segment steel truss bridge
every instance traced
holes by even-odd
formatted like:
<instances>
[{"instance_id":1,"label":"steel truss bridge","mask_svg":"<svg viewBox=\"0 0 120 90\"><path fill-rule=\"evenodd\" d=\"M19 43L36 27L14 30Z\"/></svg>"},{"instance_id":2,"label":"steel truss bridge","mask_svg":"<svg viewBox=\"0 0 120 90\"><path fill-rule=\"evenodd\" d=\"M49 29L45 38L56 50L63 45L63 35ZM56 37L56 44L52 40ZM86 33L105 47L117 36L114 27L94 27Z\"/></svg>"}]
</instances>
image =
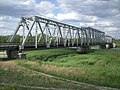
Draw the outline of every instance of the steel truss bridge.
<instances>
[{"instance_id":1,"label":"steel truss bridge","mask_svg":"<svg viewBox=\"0 0 120 90\"><path fill-rule=\"evenodd\" d=\"M78 27L66 24L52 20L36 16L32 17L22 17L20 22L16 30L12 36L9 41L9 43L14 42L15 42L14 40L16 36L20 29L21 27L23 30L22 36L23 36L21 43L19 44L20 48L20 49L24 49L27 46L35 46L35 48L42 47L42 46L48 48L55 46L56 47L62 46L66 47L69 46L75 47L82 46L97 45L101 44L112 43L112 37L105 35L105 33L96 29L94 29L90 27ZM29 43L30 41L29 42L30 37L32 40L34 35L34 39L33 42Z\"/></svg>"},{"instance_id":2,"label":"steel truss bridge","mask_svg":"<svg viewBox=\"0 0 120 90\"><path fill-rule=\"evenodd\" d=\"M87 47L91 45L99 45L112 44L112 37L110 36L105 35L105 33L96 29L89 27L78 27L67 24L52 20L44 18L38 16L35 16L31 17L21 17L21 21L20 21L18 26L11 38L8 40L7 44L3 45L0 45L0 49L10 50L15 49L21 50L33 48L35 49L40 48L49 48L66 47ZM21 41L19 43L15 41L18 34L19 32L21 35Z\"/></svg>"}]
</instances>

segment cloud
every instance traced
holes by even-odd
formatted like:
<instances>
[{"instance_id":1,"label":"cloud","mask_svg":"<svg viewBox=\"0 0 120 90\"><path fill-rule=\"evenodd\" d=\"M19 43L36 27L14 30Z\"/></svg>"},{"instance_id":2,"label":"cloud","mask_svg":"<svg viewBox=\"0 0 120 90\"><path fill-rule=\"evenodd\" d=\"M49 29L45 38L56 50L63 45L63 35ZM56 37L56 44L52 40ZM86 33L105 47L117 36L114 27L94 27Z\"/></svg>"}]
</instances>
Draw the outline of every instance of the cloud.
<instances>
[{"instance_id":1,"label":"cloud","mask_svg":"<svg viewBox=\"0 0 120 90\"><path fill-rule=\"evenodd\" d=\"M106 31L117 31L119 29L116 27L106 27L106 29L105 27Z\"/></svg>"},{"instance_id":2,"label":"cloud","mask_svg":"<svg viewBox=\"0 0 120 90\"><path fill-rule=\"evenodd\" d=\"M120 30L114 30L116 31L112 31L106 32L106 34L112 36L113 38L120 39Z\"/></svg>"},{"instance_id":3,"label":"cloud","mask_svg":"<svg viewBox=\"0 0 120 90\"><path fill-rule=\"evenodd\" d=\"M21 21L20 20L20 18L18 18L10 16L0 16L0 28L3 27L11 28L15 26L17 24L19 24L15 22ZM15 23L13 23L14 21Z\"/></svg>"},{"instance_id":4,"label":"cloud","mask_svg":"<svg viewBox=\"0 0 120 90\"><path fill-rule=\"evenodd\" d=\"M39 9L41 13L46 14L53 12L54 8L55 10L55 5L50 2L46 1L42 1L37 5L38 11Z\"/></svg>"},{"instance_id":5,"label":"cloud","mask_svg":"<svg viewBox=\"0 0 120 90\"><path fill-rule=\"evenodd\" d=\"M119 3L120 5L120 0L70 0L72 1L66 0L58 0L58 1L60 4L60 8L65 12L72 12L74 11L80 14L87 15L102 17L109 17L113 16L118 15L120 14L120 7Z\"/></svg>"},{"instance_id":6,"label":"cloud","mask_svg":"<svg viewBox=\"0 0 120 90\"><path fill-rule=\"evenodd\" d=\"M20 16L18 17L26 15L30 15L37 12L36 11L34 8L35 8L35 1L33 0L3 0L5 1L0 1L0 15L12 16L16 17Z\"/></svg>"},{"instance_id":7,"label":"cloud","mask_svg":"<svg viewBox=\"0 0 120 90\"><path fill-rule=\"evenodd\" d=\"M73 22L92 22L97 20L97 17L95 16L90 16L79 14L75 12L71 12L67 13L58 13L56 17L56 19L63 21L65 21L70 22L68 21Z\"/></svg>"},{"instance_id":8,"label":"cloud","mask_svg":"<svg viewBox=\"0 0 120 90\"><path fill-rule=\"evenodd\" d=\"M15 29L16 28L21 16L28 16L41 15L41 14L48 17L52 17L55 15L52 13L55 8L55 5L48 1L41 1L40 3L36 3L36 1L34 0L0 0L0 31L3 33L0 33L1 34L5 35L9 33L5 33L8 32L10 33L8 34L12 34ZM12 28L12 33L11 31Z\"/></svg>"},{"instance_id":9,"label":"cloud","mask_svg":"<svg viewBox=\"0 0 120 90\"><path fill-rule=\"evenodd\" d=\"M61 13L57 14L57 17L55 17L59 20L72 19L78 19L78 17L76 13L72 12L71 13L67 13L63 14Z\"/></svg>"},{"instance_id":10,"label":"cloud","mask_svg":"<svg viewBox=\"0 0 120 90\"><path fill-rule=\"evenodd\" d=\"M81 27L81 26L86 27L84 26L89 26L105 32L108 34L112 35L111 32L117 35L113 35L115 38L119 37L118 33L115 32L119 32L120 28L120 0L57 0L57 2L53 0L41 0L39 3L34 0L0 0L0 27L10 27L12 28L18 24L19 19L21 16L38 15L43 16L50 17L55 20L58 19L56 20L70 24Z\"/></svg>"},{"instance_id":11,"label":"cloud","mask_svg":"<svg viewBox=\"0 0 120 90\"><path fill-rule=\"evenodd\" d=\"M15 30L17 27L18 23L20 20L20 19L15 17L9 16L0 16L0 35L8 35L13 34Z\"/></svg>"},{"instance_id":12,"label":"cloud","mask_svg":"<svg viewBox=\"0 0 120 90\"><path fill-rule=\"evenodd\" d=\"M114 32L115 33L119 31L120 29L120 0L57 0L59 4L59 6L63 12L64 13L58 14L57 18L61 19L63 21L70 21L72 23L73 20L73 24L76 20L78 22L77 25L85 27L83 26L89 26L105 32L107 33L105 34L109 34L112 35L111 32ZM114 36L115 38L119 37L117 33L115 37L115 34ZM71 13L75 12L74 13L74 14Z\"/></svg>"},{"instance_id":13,"label":"cloud","mask_svg":"<svg viewBox=\"0 0 120 90\"><path fill-rule=\"evenodd\" d=\"M52 15L53 16L52 14L54 13L52 13L55 8L55 5L48 1L41 1L40 3L36 3L36 1L34 0L3 0L5 1L0 1L0 15L12 16L17 17L32 15L38 15L42 14L43 15L48 16Z\"/></svg>"},{"instance_id":14,"label":"cloud","mask_svg":"<svg viewBox=\"0 0 120 90\"><path fill-rule=\"evenodd\" d=\"M95 25L94 21L93 23L80 23L80 26L83 27L91 27L95 26Z\"/></svg>"}]
</instances>

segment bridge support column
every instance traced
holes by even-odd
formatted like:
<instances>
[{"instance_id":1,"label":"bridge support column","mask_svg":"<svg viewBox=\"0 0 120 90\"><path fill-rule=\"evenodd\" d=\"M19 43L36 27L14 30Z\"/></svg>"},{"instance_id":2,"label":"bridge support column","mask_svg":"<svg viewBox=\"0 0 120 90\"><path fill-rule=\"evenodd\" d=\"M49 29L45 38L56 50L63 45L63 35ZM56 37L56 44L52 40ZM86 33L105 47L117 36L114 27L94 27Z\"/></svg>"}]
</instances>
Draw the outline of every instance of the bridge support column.
<instances>
[{"instance_id":1,"label":"bridge support column","mask_svg":"<svg viewBox=\"0 0 120 90\"><path fill-rule=\"evenodd\" d=\"M110 49L111 48L110 44L106 44L106 49Z\"/></svg>"},{"instance_id":2,"label":"bridge support column","mask_svg":"<svg viewBox=\"0 0 120 90\"><path fill-rule=\"evenodd\" d=\"M25 59L26 57L26 53L21 52L19 53L18 54L19 58L21 59Z\"/></svg>"},{"instance_id":3,"label":"bridge support column","mask_svg":"<svg viewBox=\"0 0 120 90\"><path fill-rule=\"evenodd\" d=\"M18 58L18 51L16 50L7 50L6 53L8 58L14 58L12 59L17 58Z\"/></svg>"},{"instance_id":4,"label":"bridge support column","mask_svg":"<svg viewBox=\"0 0 120 90\"><path fill-rule=\"evenodd\" d=\"M113 42L113 48L117 47L116 46L115 42L114 44Z\"/></svg>"},{"instance_id":5,"label":"bridge support column","mask_svg":"<svg viewBox=\"0 0 120 90\"><path fill-rule=\"evenodd\" d=\"M104 49L108 49L113 48L113 44L104 44L99 46L101 47L99 48Z\"/></svg>"},{"instance_id":6,"label":"bridge support column","mask_svg":"<svg viewBox=\"0 0 120 90\"><path fill-rule=\"evenodd\" d=\"M77 52L82 53L88 53L90 51L90 47L88 46L81 46L77 48Z\"/></svg>"}]
</instances>

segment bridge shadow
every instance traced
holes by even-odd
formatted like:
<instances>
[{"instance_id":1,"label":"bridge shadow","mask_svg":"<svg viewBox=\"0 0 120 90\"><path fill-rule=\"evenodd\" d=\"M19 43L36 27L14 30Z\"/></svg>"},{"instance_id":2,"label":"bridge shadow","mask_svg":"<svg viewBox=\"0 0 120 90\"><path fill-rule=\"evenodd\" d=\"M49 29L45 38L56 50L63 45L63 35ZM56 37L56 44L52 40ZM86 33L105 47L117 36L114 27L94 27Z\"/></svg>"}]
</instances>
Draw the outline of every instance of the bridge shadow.
<instances>
[{"instance_id":1,"label":"bridge shadow","mask_svg":"<svg viewBox=\"0 0 120 90\"><path fill-rule=\"evenodd\" d=\"M8 58L0 58L0 61L9 61L14 60L16 59Z\"/></svg>"},{"instance_id":2,"label":"bridge shadow","mask_svg":"<svg viewBox=\"0 0 120 90\"><path fill-rule=\"evenodd\" d=\"M92 53L96 50L94 49L90 49L90 50L80 52L82 51L78 52L80 51L76 51L77 54L87 54Z\"/></svg>"}]
</instances>

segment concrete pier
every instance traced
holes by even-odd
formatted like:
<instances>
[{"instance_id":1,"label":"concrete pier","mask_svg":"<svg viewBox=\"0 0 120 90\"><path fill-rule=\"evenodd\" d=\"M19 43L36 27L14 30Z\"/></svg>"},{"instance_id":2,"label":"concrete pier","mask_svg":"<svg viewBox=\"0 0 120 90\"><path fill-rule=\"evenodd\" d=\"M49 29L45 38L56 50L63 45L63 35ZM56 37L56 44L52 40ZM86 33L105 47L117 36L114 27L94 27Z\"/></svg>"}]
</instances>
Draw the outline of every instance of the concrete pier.
<instances>
[{"instance_id":1,"label":"concrete pier","mask_svg":"<svg viewBox=\"0 0 120 90\"><path fill-rule=\"evenodd\" d=\"M19 58L22 59L26 59L26 53L18 53Z\"/></svg>"},{"instance_id":2,"label":"concrete pier","mask_svg":"<svg viewBox=\"0 0 120 90\"><path fill-rule=\"evenodd\" d=\"M21 59L25 59L26 58L26 54L22 52L18 52L17 50L8 50L6 51L7 57L7 58L12 59L20 58Z\"/></svg>"},{"instance_id":3,"label":"concrete pier","mask_svg":"<svg viewBox=\"0 0 120 90\"><path fill-rule=\"evenodd\" d=\"M113 48L113 43L109 44L106 44L100 45L100 48L103 49L108 49Z\"/></svg>"}]
</instances>

